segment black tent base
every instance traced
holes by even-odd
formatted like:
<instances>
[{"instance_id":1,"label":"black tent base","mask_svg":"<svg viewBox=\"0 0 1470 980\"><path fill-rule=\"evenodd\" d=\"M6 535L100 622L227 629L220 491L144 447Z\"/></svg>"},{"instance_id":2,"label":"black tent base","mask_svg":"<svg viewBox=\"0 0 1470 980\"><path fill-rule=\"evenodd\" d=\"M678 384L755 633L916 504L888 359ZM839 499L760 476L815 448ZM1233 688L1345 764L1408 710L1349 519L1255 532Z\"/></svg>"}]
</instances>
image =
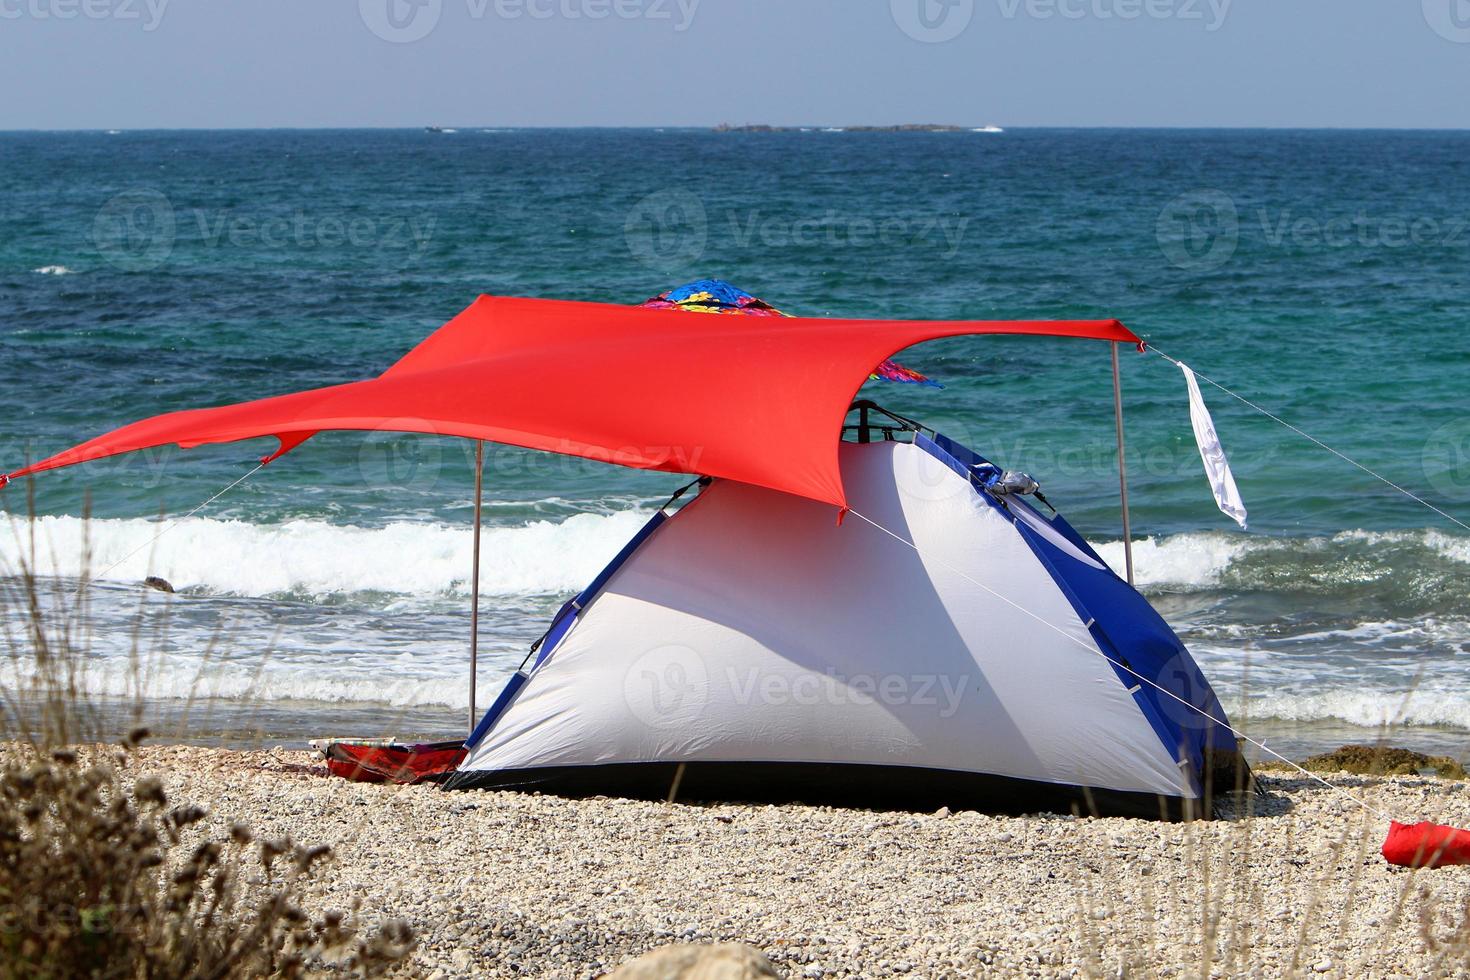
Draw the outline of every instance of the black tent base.
<instances>
[{"instance_id":1,"label":"black tent base","mask_svg":"<svg viewBox=\"0 0 1470 980\"><path fill-rule=\"evenodd\" d=\"M942 807L1007 815L1050 813L1176 820L1210 816L1200 800L1050 783L987 774L903 767L845 764L696 762L692 763L645 763L491 771L458 771L445 782L446 789L485 789L530 791L570 797L606 796L691 803L710 802L788 803L929 813Z\"/></svg>"}]
</instances>

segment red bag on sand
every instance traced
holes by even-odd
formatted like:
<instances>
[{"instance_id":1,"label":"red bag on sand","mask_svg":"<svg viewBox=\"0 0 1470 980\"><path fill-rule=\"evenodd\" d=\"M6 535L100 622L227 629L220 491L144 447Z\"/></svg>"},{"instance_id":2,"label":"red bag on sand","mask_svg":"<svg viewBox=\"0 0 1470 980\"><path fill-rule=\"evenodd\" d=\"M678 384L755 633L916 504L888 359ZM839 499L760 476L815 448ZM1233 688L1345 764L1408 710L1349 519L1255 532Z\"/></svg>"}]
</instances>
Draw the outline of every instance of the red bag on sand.
<instances>
[{"instance_id":1,"label":"red bag on sand","mask_svg":"<svg viewBox=\"0 0 1470 980\"><path fill-rule=\"evenodd\" d=\"M434 780L454 771L468 753L462 742L412 746L374 746L334 743L326 748L327 767L335 775L357 782L410 784Z\"/></svg>"},{"instance_id":2,"label":"red bag on sand","mask_svg":"<svg viewBox=\"0 0 1470 980\"><path fill-rule=\"evenodd\" d=\"M1382 849L1383 856L1392 865L1415 868L1435 868L1458 865L1470 865L1470 832L1428 822L1406 825L1394 821Z\"/></svg>"}]
</instances>

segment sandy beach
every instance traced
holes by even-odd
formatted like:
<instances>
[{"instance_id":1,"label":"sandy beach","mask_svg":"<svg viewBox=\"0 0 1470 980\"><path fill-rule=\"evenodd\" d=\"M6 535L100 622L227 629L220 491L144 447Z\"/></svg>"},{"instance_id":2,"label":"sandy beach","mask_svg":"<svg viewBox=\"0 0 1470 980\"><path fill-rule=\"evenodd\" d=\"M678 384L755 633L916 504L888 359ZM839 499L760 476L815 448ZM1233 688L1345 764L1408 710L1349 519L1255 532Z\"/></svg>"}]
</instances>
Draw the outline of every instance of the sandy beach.
<instances>
[{"instance_id":1,"label":"sandy beach","mask_svg":"<svg viewBox=\"0 0 1470 980\"><path fill-rule=\"evenodd\" d=\"M1001 818L971 812L916 814L789 806L687 805L353 784L329 777L314 754L282 750L249 752L162 746L143 749L132 765L163 778L172 798L205 805L217 829L242 819L264 834L289 834L301 843L334 845L336 855L312 900L340 909L359 899L366 914L406 917L421 938L406 975L595 977L656 946L677 942L742 941L764 952L787 977L1126 976L1459 976L1467 971L1464 904L1470 868L1416 873L1388 867L1377 851L1387 827L1342 796L1308 780L1267 775L1255 818L1178 824L1053 816ZM1400 818L1470 825L1470 789L1462 782L1410 777L1376 778L1343 775L1330 779Z\"/></svg>"}]
</instances>

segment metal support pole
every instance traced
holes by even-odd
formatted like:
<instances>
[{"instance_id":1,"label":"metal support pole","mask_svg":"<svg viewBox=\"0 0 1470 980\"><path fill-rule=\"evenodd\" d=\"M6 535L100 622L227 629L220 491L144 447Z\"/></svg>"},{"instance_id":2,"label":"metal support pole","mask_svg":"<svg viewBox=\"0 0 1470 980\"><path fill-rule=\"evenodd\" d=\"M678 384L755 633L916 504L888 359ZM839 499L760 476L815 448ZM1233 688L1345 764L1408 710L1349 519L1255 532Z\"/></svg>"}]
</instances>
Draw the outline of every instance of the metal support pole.
<instances>
[{"instance_id":1,"label":"metal support pole","mask_svg":"<svg viewBox=\"0 0 1470 980\"><path fill-rule=\"evenodd\" d=\"M472 575L471 590L472 594L470 654L469 701L469 731L472 735L478 721L476 688L477 674L481 543L484 440L477 440L475 467L475 494Z\"/></svg>"},{"instance_id":2,"label":"metal support pole","mask_svg":"<svg viewBox=\"0 0 1470 980\"><path fill-rule=\"evenodd\" d=\"M1111 344L1111 354L1117 440L1117 452L1122 518L1123 537L1127 580L1130 585L1134 584L1134 567L1132 547L1126 462L1123 405L1121 387L1119 353L1119 343L1115 342Z\"/></svg>"}]
</instances>

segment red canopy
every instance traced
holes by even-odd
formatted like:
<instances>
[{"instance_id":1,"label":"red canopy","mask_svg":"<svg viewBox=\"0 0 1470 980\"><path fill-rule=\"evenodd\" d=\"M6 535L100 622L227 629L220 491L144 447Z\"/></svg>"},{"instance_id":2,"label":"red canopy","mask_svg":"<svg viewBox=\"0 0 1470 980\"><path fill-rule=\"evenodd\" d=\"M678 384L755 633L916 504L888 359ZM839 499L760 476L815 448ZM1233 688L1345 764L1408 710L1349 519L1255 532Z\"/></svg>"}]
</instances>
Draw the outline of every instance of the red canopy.
<instances>
[{"instance_id":1,"label":"red canopy","mask_svg":"<svg viewBox=\"0 0 1470 980\"><path fill-rule=\"evenodd\" d=\"M691 327L689 317L672 312L601 304L483 296L378 378L227 406L170 413L135 422L11 474L9 478L169 443L185 448L273 435L281 441L279 456L321 430L377 430L436 434L481 439L648 469L724 477L845 507L837 445L851 401L876 364L905 348L926 340L968 334L1044 335L1136 343L1141 340L1116 320L1067 322L893 321L798 318L709 318Z\"/></svg>"}]
</instances>

